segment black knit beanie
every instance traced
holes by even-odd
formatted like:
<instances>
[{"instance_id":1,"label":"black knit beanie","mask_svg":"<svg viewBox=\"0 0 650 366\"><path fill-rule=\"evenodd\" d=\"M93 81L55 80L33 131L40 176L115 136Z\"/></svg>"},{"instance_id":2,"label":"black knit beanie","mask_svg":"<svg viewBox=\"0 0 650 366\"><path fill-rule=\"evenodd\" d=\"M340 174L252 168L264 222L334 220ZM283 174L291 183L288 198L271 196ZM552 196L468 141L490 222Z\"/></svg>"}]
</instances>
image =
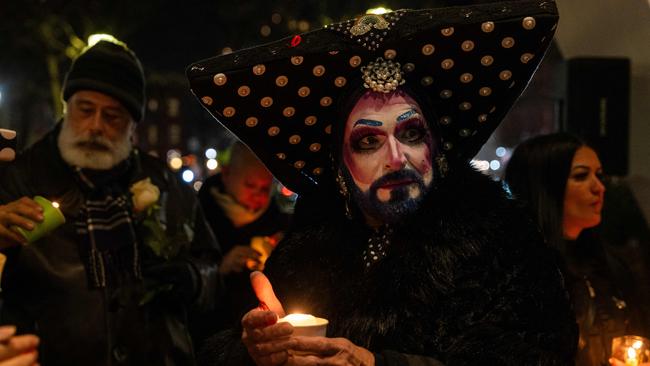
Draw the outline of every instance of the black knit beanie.
<instances>
[{"instance_id":1,"label":"black knit beanie","mask_svg":"<svg viewBox=\"0 0 650 366\"><path fill-rule=\"evenodd\" d=\"M100 41L77 57L66 75L62 92L63 101L67 101L77 90L92 90L105 93L119 100L130 113L135 121L139 122L144 115L145 95L145 80L142 66L134 53L124 46L108 41Z\"/></svg>"}]
</instances>

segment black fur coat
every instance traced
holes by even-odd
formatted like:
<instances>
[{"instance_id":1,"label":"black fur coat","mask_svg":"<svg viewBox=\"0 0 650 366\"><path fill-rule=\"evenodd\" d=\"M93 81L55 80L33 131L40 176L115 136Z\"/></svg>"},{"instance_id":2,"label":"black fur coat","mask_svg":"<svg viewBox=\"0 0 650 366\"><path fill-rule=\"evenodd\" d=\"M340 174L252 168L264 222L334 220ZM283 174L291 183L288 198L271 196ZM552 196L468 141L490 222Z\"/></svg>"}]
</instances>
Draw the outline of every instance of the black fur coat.
<instances>
[{"instance_id":1,"label":"black fur coat","mask_svg":"<svg viewBox=\"0 0 650 366\"><path fill-rule=\"evenodd\" d=\"M555 265L554 256L545 246L533 223L505 194L500 184L465 166L446 177L428 197L419 212L393 228L391 243L383 260L366 270L361 257L371 233L360 221L345 219L343 205L333 196L305 197L296 209L296 225L269 259L266 272L287 313L298 310L329 319L328 337L343 337L374 352L379 365L568 365L573 363L577 330L560 273ZM244 349L239 340L240 330L214 337L202 359L205 364L241 365L247 363Z\"/></svg>"}]
</instances>

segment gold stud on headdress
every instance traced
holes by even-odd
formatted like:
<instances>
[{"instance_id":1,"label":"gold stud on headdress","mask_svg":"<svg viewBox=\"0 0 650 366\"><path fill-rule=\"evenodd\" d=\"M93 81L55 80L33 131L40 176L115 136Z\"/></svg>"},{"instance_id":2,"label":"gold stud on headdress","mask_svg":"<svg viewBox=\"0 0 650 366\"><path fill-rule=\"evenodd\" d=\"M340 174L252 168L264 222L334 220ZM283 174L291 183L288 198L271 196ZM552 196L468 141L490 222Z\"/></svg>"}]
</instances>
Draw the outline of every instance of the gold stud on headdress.
<instances>
[{"instance_id":1,"label":"gold stud on headdress","mask_svg":"<svg viewBox=\"0 0 650 366\"><path fill-rule=\"evenodd\" d=\"M397 87L405 83L403 76L403 72L401 69L400 63L378 57L375 62L369 62L369 64L361 68L365 88L371 89L375 92L389 93L397 89Z\"/></svg>"}]
</instances>

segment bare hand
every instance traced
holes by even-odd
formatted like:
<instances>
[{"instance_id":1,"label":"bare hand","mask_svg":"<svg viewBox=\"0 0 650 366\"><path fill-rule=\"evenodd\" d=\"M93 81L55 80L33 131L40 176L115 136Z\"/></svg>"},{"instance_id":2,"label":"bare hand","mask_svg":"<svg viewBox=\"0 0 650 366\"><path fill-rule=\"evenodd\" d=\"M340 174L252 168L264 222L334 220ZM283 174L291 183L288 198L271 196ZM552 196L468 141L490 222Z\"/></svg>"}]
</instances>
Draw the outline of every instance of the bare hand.
<instances>
[{"instance_id":1,"label":"bare hand","mask_svg":"<svg viewBox=\"0 0 650 366\"><path fill-rule=\"evenodd\" d=\"M289 357L289 350L295 343L294 339L290 337L293 332L293 326L287 322L277 323L278 317L273 311L254 309L247 313L242 319L243 332L242 335L242 341L247 348L249 354L257 366L277 366L286 364Z\"/></svg>"},{"instance_id":2,"label":"bare hand","mask_svg":"<svg viewBox=\"0 0 650 366\"><path fill-rule=\"evenodd\" d=\"M221 274L240 273L248 268L247 266L247 262L251 261L257 265L260 264L259 258L260 254L249 246L235 245L230 251L226 253L222 260L219 270Z\"/></svg>"},{"instance_id":3,"label":"bare hand","mask_svg":"<svg viewBox=\"0 0 650 366\"><path fill-rule=\"evenodd\" d=\"M373 366L375 363L374 355L368 350L362 347L357 346L347 339L343 338L311 337L293 337L292 351L299 351L290 353L288 365L297 366L364 366Z\"/></svg>"},{"instance_id":4,"label":"bare hand","mask_svg":"<svg viewBox=\"0 0 650 366\"><path fill-rule=\"evenodd\" d=\"M37 347L39 343L39 338L33 335L25 335L15 336L16 327L12 326L0 326L0 366L36 366L38 356Z\"/></svg>"},{"instance_id":5,"label":"bare hand","mask_svg":"<svg viewBox=\"0 0 650 366\"><path fill-rule=\"evenodd\" d=\"M289 350L296 341L290 337L293 332L293 326L287 322L277 323L278 318L285 315L282 305L275 295L271 284L267 277L260 272L252 272L250 277L252 287L260 303L259 307L248 312L242 319L243 332L242 341L246 347L250 356L258 366L274 366L285 365L289 359Z\"/></svg>"},{"instance_id":6,"label":"bare hand","mask_svg":"<svg viewBox=\"0 0 650 366\"><path fill-rule=\"evenodd\" d=\"M17 226L27 230L32 230L35 226L35 222L41 222L43 219L43 208L31 199L26 197L21 198L5 205L0 205L0 249L4 249L15 245L26 244L26 240L22 235L11 228L11 226Z\"/></svg>"}]
</instances>

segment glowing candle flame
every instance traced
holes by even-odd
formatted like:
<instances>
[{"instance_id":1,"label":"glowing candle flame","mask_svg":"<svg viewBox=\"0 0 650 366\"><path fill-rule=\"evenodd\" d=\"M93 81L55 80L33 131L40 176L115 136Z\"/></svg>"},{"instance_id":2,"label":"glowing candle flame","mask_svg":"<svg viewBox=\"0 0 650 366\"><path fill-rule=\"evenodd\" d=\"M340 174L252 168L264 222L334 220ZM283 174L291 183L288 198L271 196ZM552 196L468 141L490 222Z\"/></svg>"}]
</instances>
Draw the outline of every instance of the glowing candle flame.
<instances>
[{"instance_id":1,"label":"glowing candle flame","mask_svg":"<svg viewBox=\"0 0 650 366\"><path fill-rule=\"evenodd\" d=\"M310 325L314 323L316 318L312 315L308 314L301 314L293 313L295 314L290 314L281 319L280 321L285 321L290 323L295 326L306 325Z\"/></svg>"},{"instance_id":2,"label":"glowing candle flame","mask_svg":"<svg viewBox=\"0 0 650 366\"><path fill-rule=\"evenodd\" d=\"M59 208L60 206L61 205L57 202L52 202L52 206L56 208Z\"/></svg>"},{"instance_id":3,"label":"glowing candle flame","mask_svg":"<svg viewBox=\"0 0 650 366\"><path fill-rule=\"evenodd\" d=\"M636 359L636 352L634 348L633 347L629 347L627 351L628 360Z\"/></svg>"},{"instance_id":4,"label":"glowing candle flame","mask_svg":"<svg viewBox=\"0 0 650 366\"><path fill-rule=\"evenodd\" d=\"M636 351L633 347L629 347L627 351L627 358L625 362L625 366L638 366L637 352Z\"/></svg>"}]
</instances>

